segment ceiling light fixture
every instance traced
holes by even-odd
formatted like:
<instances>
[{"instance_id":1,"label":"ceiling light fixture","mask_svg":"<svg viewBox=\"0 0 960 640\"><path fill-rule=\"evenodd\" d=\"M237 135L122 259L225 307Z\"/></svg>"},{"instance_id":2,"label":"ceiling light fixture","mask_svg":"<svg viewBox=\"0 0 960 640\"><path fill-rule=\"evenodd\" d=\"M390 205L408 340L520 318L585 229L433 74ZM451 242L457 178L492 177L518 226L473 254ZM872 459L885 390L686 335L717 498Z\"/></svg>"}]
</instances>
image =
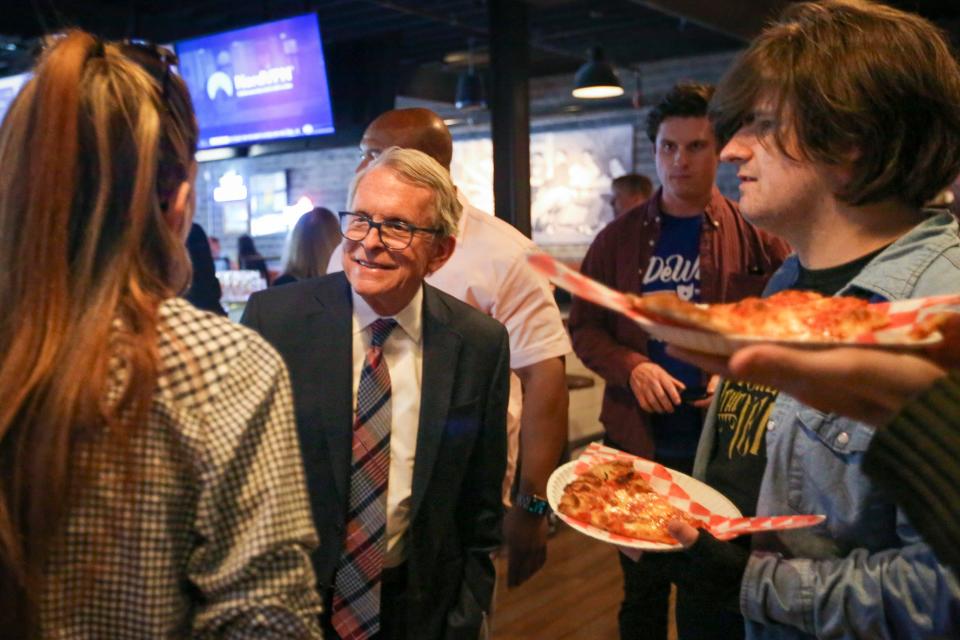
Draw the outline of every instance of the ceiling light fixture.
<instances>
[{"instance_id":1,"label":"ceiling light fixture","mask_svg":"<svg viewBox=\"0 0 960 640\"><path fill-rule=\"evenodd\" d=\"M575 85L572 94L575 98L590 99L610 98L623 95L624 89L612 66L605 59L602 49L594 46L589 53L589 60L577 70L574 81Z\"/></svg>"},{"instance_id":2,"label":"ceiling light fixture","mask_svg":"<svg viewBox=\"0 0 960 640\"><path fill-rule=\"evenodd\" d=\"M472 38L469 43L468 69L460 73L458 78L454 105L458 110L465 111L479 110L486 107L482 76L474 69L474 43Z\"/></svg>"},{"instance_id":3,"label":"ceiling light fixture","mask_svg":"<svg viewBox=\"0 0 960 640\"><path fill-rule=\"evenodd\" d=\"M458 110L465 111L483 109L486 105L483 95L483 84L481 76L476 72L472 70L468 70L461 73L458 78L455 102L455 106Z\"/></svg>"}]
</instances>

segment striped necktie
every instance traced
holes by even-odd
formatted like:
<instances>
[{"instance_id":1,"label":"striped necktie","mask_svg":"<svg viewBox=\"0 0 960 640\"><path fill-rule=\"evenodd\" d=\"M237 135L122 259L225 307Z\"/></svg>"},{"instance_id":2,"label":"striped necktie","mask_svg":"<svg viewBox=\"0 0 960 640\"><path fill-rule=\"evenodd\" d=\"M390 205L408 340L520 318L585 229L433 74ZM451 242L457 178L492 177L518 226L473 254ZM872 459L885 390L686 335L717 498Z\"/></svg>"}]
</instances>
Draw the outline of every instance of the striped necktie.
<instances>
[{"instance_id":1,"label":"striped necktie","mask_svg":"<svg viewBox=\"0 0 960 640\"><path fill-rule=\"evenodd\" d=\"M382 353L382 346L397 324L396 320L380 318L371 324L371 345L367 351L358 386L356 415L353 427L352 462L346 535L343 552L336 570L332 608L332 625L342 640L364 640L375 635L380 629L380 606L381 578L386 541L386 497L390 466L391 388L389 372Z\"/></svg>"}]
</instances>

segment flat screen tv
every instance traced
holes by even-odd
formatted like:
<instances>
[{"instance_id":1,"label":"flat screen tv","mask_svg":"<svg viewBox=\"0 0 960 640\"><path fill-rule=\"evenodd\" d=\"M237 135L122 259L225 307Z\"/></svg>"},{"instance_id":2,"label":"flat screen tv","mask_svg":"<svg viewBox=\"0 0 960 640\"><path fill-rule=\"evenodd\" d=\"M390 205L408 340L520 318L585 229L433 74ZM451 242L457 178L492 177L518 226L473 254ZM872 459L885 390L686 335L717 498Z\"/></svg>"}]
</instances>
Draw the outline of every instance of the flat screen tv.
<instances>
[{"instance_id":1,"label":"flat screen tv","mask_svg":"<svg viewBox=\"0 0 960 640\"><path fill-rule=\"evenodd\" d=\"M201 149L333 133L334 125L318 21L315 14L308 14L214 35L178 42L175 47L179 58L179 71L189 88L199 123Z\"/></svg>"},{"instance_id":2,"label":"flat screen tv","mask_svg":"<svg viewBox=\"0 0 960 640\"><path fill-rule=\"evenodd\" d=\"M26 72L21 74L10 76L0 78L0 121L1 123L10 106L22 87L31 76L31 72Z\"/></svg>"}]
</instances>

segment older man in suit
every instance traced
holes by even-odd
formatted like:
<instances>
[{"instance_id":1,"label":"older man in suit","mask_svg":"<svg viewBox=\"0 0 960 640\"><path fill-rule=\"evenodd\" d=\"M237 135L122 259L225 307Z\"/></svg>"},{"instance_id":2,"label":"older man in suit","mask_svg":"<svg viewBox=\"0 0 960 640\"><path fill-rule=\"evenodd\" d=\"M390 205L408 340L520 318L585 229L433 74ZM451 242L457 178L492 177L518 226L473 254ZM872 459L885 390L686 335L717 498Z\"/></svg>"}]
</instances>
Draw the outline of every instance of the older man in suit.
<instances>
[{"instance_id":1,"label":"older man in suit","mask_svg":"<svg viewBox=\"0 0 960 640\"><path fill-rule=\"evenodd\" d=\"M500 490L506 459L505 419L508 394L509 350L505 328L490 318L422 281L451 257L460 209L449 175L437 162L419 151L392 148L357 175L351 188L349 211L340 214L344 239L343 272L258 293L251 298L242 321L260 332L283 355L292 375L299 433L313 512L322 545L313 558L320 588L328 605L322 620L328 637L347 639L390 638L413 640L476 638L490 603L495 574L489 553L498 546L502 509Z\"/></svg>"}]
</instances>

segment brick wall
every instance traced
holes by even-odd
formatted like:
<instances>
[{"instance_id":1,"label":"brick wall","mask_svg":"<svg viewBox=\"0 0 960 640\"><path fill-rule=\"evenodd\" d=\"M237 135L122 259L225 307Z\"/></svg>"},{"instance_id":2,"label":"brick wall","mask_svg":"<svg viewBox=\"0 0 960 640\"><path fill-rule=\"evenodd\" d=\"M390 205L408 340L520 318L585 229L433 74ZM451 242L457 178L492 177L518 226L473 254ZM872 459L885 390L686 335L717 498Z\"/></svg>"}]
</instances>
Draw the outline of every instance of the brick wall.
<instances>
[{"instance_id":1,"label":"brick wall","mask_svg":"<svg viewBox=\"0 0 960 640\"><path fill-rule=\"evenodd\" d=\"M220 176L230 170L237 171L248 183L249 175L287 170L289 202L293 202L306 195L317 205L336 211L344 206L349 183L359 158L356 146L347 147L307 150L201 163L197 184L197 203L196 220L212 235L220 238L224 252L232 257L236 256L236 235L223 233L221 206L213 201L213 191ZM532 131L586 128L629 123L634 126L633 147L634 171L648 175L657 183L651 144L643 131L647 109L624 108L619 110L538 117L531 124ZM642 79L644 104L654 103L675 83L682 80L717 82L735 53L722 53L692 58L666 60L644 65ZM576 103L569 96L573 76L564 75L531 81L531 108L532 112L557 111ZM255 238L261 255L272 258L271 267L278 267L285 240L283 234ZM718 180L721 191L733 198L737 197L735 168L722 164ZM453 128L454 138L489 136L488 124ZM627 91L633 91L633 77L622 75Z\"/></svg>"},{"instance_id":2,"label":"brick wall","mask_svg":"<svg viewBox=\"0 0 960 640\"><path fill-rule=\"evenodd\" d=\"M268 155L251 158L240 158L202 163L197 182L197 202L196 221L209 230L209 235L220 237L224 252L235 259L237 234L224 234L220 206L212 200L219 176L233 169L247 180L252 174L286 170L287 174L289 202L294 202L306 195L318 206L324 206L335 211L343 208L349 183L358 160L357 147L350 147ZM282 252L285 239L283 234L254 238L259 252L272 260L271 267L280 266L276 263Z\"/></svg>"}]
</instances>

